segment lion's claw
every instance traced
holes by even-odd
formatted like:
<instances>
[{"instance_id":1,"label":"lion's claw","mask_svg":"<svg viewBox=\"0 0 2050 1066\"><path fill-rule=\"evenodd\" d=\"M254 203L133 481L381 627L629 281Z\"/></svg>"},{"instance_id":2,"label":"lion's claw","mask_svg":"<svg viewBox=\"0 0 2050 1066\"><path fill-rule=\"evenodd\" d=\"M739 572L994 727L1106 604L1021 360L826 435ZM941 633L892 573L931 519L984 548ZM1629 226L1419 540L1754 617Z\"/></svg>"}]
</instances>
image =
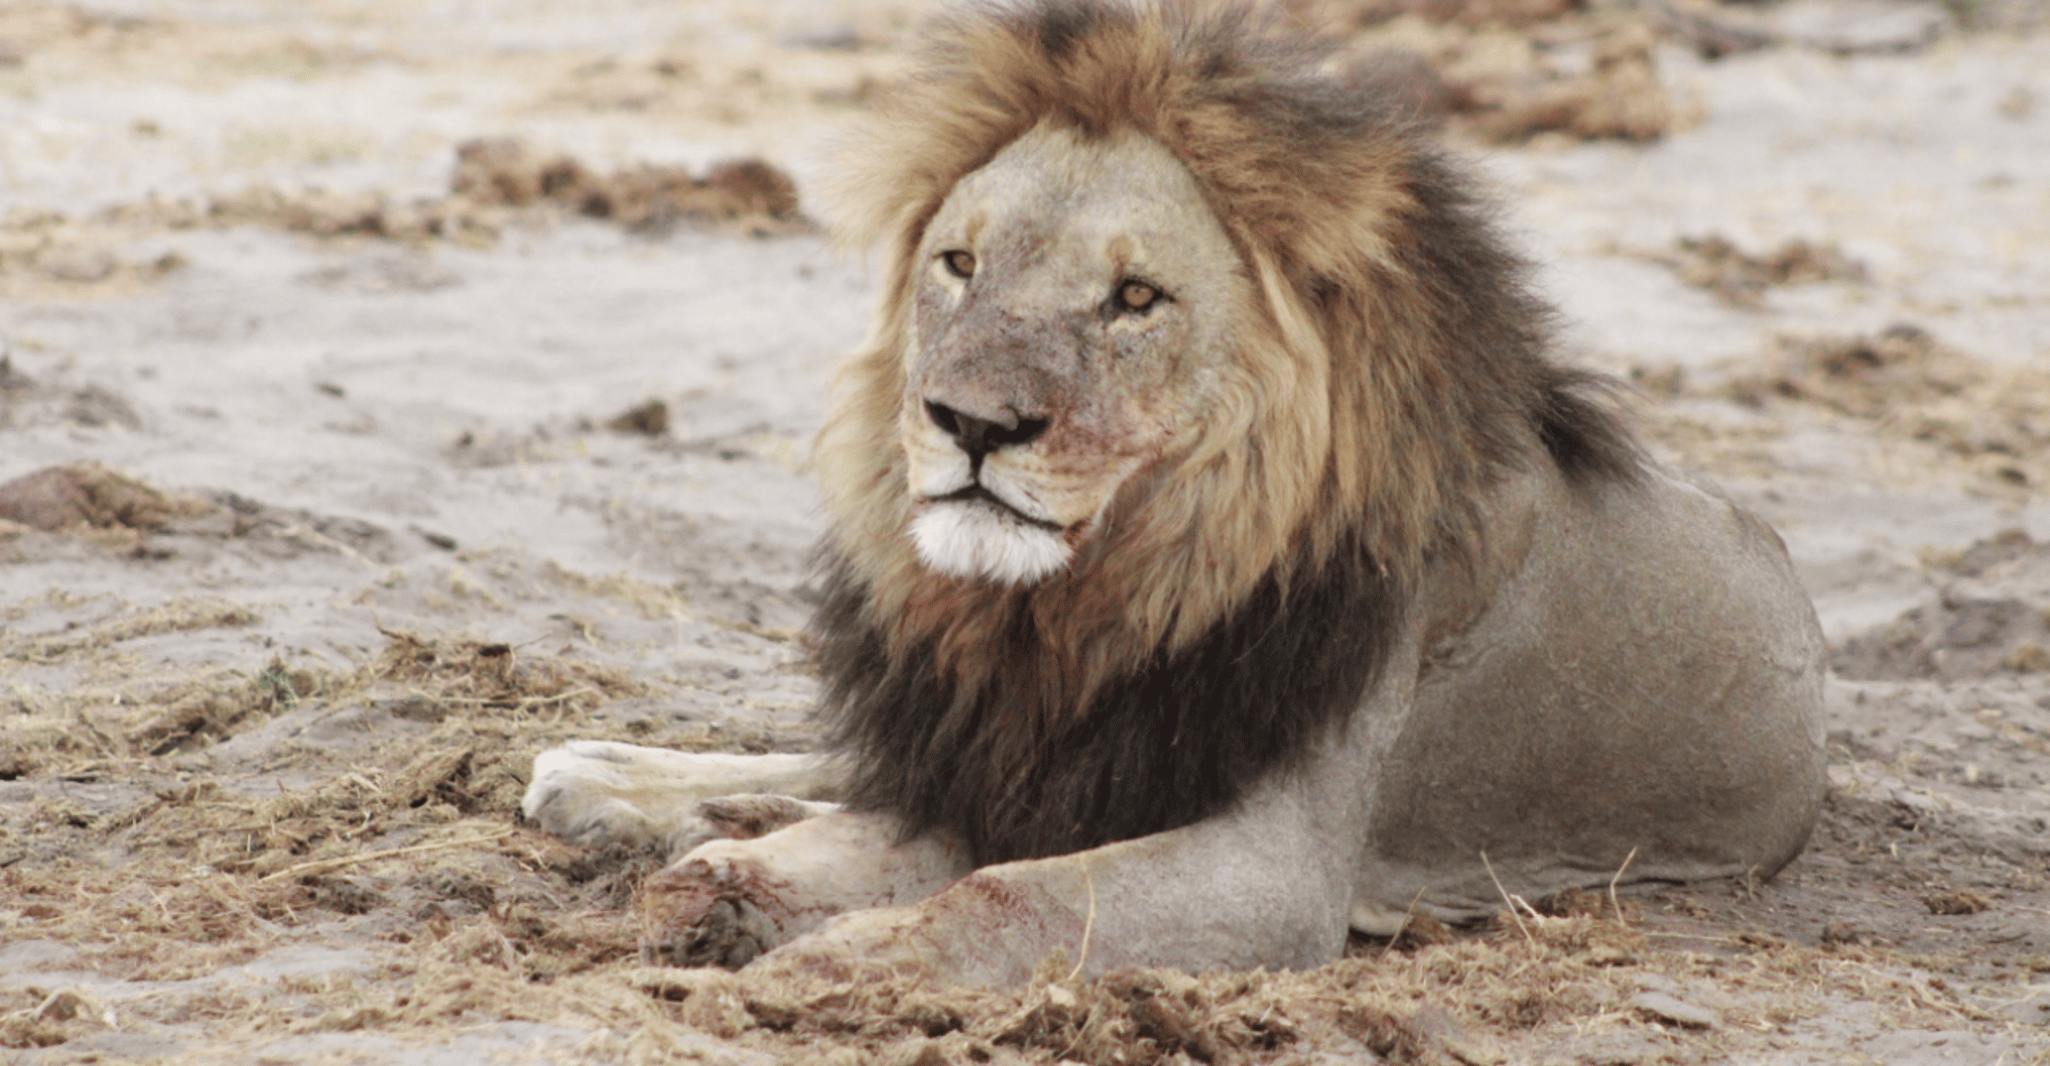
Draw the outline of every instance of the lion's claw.
<instances>
[{"instance_id":1,"label":"lion's claw","mask_svg":"<svg viewBox=\"0 0 2050 1066\"><path fill-rule=\"evenodd\" d=\"M769 948L755 931L760 918L758 909L745 900L729 898L716 899L696 925L669 938L644 940L640 947L643 963L684 967L717 966L728 969L740 969Z\"/></svg>"},{"instance_id":2,"label":"lion's claw","mask_svg":"<svg viewBox=\"0 0 2050 1066\"><path fill-rule=\"evenodd\" d=\"M747 912L756 910L746 900L719 900L708 915L705 922L697 931L693 940L690 964L697 965L711 964L737 970L762 953L766 947L759 939L748 931Z\"/></svg>"}]
</instances>

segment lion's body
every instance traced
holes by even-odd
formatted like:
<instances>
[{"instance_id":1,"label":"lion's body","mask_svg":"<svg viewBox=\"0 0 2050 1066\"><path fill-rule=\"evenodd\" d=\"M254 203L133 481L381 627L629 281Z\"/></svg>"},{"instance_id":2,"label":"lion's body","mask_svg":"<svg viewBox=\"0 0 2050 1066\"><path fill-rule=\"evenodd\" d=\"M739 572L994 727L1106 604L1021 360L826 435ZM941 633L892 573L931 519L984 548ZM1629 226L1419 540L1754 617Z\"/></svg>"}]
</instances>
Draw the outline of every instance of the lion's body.
<instances>
[{"instance_id":1,"label":"lion's body","mask_svg":"<svg viewBox=\"0 0 2050 1066\"><path fill-rule=\"evenodd\" d=\"M1580 492L1541 475L1503 486L1491 523L1495 580L1473 593L1440 585L1427 595L1439 617L1420 620L1426 635L1408 713L1377 765L1359 903L1398 912L1423 891L1426 903L1456 914L1490 913L1502 904L1495 877L1528 898L1563 887L1605 883L1621 870L1628 879L1684 881L1778 871L1805 843L1822 799L1822 642L1813 614L1775 533L1712 491L1656 469L1643 482Z\"/></svg>"},{"instance_id":2,"label":"lion's body","mask_svg":"<svg viewBox=\"0 0 2050 1066\"><path fill-rule=\"evenodd\" d=\"M838 761L816 764L848 807L752 840L705 843L649 886L650 948L676 961L740 963L849 910L797 955L902 953L957 976L1009 980L1090 927L1090 965L1308 964L1333 955L1350 925L1383 929L1416 904L1455 918L1493 909L1500 897L1628 877L1675 879L1778 870L1803 844L1821 801L1820 633L1775 534L1723 498L1643 460L1586 375L1547 360L1547 318L1451 164L1371 92L1318 78L1314 52L1232 15L1056 2L982 15L939 32L924 74L880 115L850 174L852 238L887 242L893 258L876 335L850 361L816 456L832 521L817 655ZM583 746L542 756L527 812L573 837L690 837L697 785L620 747ZM621 772L673 789L674 810L621 817Z\"/></svg>"}]
</instances>

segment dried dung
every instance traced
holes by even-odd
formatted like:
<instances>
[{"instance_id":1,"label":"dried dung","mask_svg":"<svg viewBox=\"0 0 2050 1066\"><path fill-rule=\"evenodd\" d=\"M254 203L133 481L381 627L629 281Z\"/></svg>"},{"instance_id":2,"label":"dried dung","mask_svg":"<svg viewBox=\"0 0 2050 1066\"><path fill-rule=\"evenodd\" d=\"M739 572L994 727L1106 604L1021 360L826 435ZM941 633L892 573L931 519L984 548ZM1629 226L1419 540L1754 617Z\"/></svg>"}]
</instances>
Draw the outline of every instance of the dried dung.
<instances>
[{"instance_id":1,"label":"dried dung","mask_svg":"<svg viewBox=\"0 0 2050 1066\"><path fill-rule=\"evenodd\" d=\"M90 460L47 467L0 485L0 518L52 533L82 528L145 531L163 530L176 517L202 514L212 509L201 500L165 493L137 479Z\"/></svg>"},{"instance_id":2,"label":"dried dung","mask_svg":"<svg viewBox=\"0 0 2050 1066\"><path fill-rule=\"evenodd\" d=\"M650 436L660 436L667 432L670 424L670 413L667 403L660 399L650 399L627 410L606 421L605 426L609 431Z\"/></svg>"}]
</instances>

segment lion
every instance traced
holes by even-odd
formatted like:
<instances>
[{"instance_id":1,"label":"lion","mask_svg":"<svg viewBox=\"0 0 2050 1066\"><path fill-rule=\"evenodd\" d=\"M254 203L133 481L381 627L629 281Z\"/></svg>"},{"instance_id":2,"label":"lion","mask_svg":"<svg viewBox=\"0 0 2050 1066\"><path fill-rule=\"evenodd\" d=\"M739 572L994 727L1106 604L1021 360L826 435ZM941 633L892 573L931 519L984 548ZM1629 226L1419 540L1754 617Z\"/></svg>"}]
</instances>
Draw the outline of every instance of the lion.
<instances>
[{"instance_id":1,"label":"lion","mask_svg":"<svg viewBox=\"0 0 2050 1066\"><path fill-rule=\"evenodd\" d=\"M865 964L991 986L1021 982L1056 951L1090 975L1122 967L1313 967L1341 954L1350 930L1390 934L1413 910L1455 922L1498 912L1506 896L1613 883L1773 875L1805 846L1826 788L1821 723L1824 645L1813 609L1774 530L1710 486L1657 464L1631 436L1610 380L1554 361L1552 317L1461 166L1373 75L1322 73L1328 51L1274 19L1234 7L1043 0L972 9L931 30L917 71L881 104L842 163L842 237L888 256L875 331L846 362L814 455L829 523L812 643L828 740L822 755L714 756L582 741L540 755L523 811L547 830L584 843L663 844L683 854L641 888L645 957L669 963L846 973Z\"/></svg>"}]
</instances>

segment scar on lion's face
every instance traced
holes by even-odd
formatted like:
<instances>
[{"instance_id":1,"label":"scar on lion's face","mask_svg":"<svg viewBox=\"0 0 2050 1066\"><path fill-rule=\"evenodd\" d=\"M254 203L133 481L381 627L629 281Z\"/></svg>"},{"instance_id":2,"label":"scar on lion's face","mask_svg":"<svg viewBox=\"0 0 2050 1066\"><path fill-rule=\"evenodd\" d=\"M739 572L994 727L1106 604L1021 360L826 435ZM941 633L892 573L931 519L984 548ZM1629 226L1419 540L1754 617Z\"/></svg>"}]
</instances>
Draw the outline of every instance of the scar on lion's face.
<instances>
[{"instance_id":1,"label":"scar on lion's face","mask_svg":"<svg viewBox=\"0 0 2050 1066\"><path fill-rule=\"evenodd\" d=\"M924 563L946 574L1030 585L1060 571L1112 520L1119 493L1160 460L1186 450L1199 429L1205 393L1217 387L1235 343L1232 323L1252 320L1253 290L1233 245L1186 168L1157 142L1133 132L1092 137L1070 129L1042 127L1018 139L955 188L925 231L899 427L916 514L911 532Z\"/></svg>"}]
</instances>

